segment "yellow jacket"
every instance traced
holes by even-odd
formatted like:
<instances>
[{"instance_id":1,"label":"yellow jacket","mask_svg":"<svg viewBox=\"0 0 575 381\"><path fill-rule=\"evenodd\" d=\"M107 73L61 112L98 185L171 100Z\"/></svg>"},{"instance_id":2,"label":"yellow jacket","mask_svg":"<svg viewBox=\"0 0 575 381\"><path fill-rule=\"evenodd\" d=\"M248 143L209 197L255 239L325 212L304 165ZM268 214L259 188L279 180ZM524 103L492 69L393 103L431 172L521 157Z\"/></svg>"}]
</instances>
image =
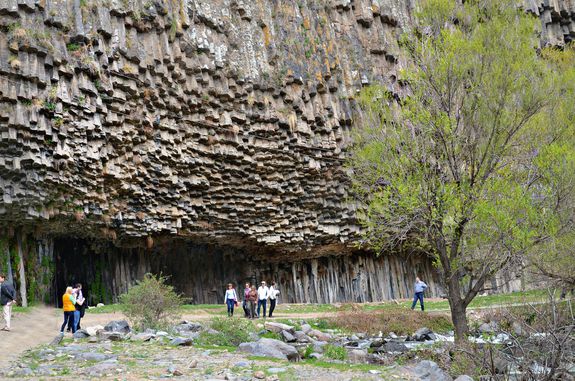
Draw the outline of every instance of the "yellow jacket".
<instances>
[{"instance_id":1,"label":"yellow jacket","mask_svg":"<svg viewBox=\"0 0 575 381\"><path fill-rule=\"evenodd\" d=\"M64 294L62 298L63 304L63 311L66 312L74 311L76 310L74 305L75 303L75 299L73 295L69 294Z\"/></svg>"}]
</instances>

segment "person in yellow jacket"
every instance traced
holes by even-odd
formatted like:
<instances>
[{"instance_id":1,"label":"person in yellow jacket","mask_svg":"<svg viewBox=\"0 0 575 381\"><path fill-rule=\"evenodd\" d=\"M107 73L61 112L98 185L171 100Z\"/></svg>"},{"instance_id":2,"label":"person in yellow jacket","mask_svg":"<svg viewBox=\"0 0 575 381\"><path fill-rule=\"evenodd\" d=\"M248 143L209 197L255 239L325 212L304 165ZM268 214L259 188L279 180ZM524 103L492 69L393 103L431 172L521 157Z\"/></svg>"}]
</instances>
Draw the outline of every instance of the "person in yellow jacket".
<instances>
[{"instance_id":1,"label":"person in yellow jacket","mask_svg":"<svg viewBox=\"0 0 575 381\"><path fill-rule=\"evenodd\" d=\"M62 297L64 316L64 321L61 327L60 334L63 335L67 323L69 323L72 328L72 333L75 333L76 327L74 324L74 318L76 299L72 293L73 289L72 287L67 287L65 293Z\"/></svg>"}]
</instances>

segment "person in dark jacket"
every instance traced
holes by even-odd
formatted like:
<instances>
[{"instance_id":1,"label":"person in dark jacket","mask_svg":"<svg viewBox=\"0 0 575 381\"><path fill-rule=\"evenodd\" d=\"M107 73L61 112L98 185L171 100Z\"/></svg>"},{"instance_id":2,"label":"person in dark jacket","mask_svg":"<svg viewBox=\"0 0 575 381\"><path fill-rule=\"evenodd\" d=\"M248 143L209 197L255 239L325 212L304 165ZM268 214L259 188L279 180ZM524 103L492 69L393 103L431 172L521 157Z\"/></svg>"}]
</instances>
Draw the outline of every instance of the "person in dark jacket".
<instances>
[{"instance_id":1,"label":"person in dark jacket","mask_svg":"<svg viewBox=\"0 0 575 381\"><path fill-rule=\"evenodd\" d=\"M2 306L3 311L3 315L5 322L5 326L1 329L4 331L11 331L11 313L12 307L15 303L16 293L12 285L11 285L5 281L5 276L2 274L0 274L0 303Z\"/></svg>"}]
</instances>

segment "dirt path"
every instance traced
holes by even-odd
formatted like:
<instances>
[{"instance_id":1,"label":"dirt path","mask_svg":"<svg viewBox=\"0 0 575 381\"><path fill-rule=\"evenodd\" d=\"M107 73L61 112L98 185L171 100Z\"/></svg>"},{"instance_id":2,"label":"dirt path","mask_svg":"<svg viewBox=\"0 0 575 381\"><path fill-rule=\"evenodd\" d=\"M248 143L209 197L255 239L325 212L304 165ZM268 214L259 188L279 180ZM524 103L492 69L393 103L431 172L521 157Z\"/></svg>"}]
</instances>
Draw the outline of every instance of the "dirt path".
<instances>
[{"instance_id":1,"label":"dirt path","mask_svg":"<svg viewBox=\"0 0 575 381\"><path fill-rule=\"evenodd\" d=\"M0 368L5 368L18 358L22 353L28 349L51 342L54 337L58 335L60 326L63 320L62 310L43 306L38 306L25 313L13 313L12 322L12 329L10 332L0 331L0 360ZM123 316L119 314L86 314L85 319L82 320L82 325L87 327L92 325L103 324Z\"/></svg>"}]
</instances>

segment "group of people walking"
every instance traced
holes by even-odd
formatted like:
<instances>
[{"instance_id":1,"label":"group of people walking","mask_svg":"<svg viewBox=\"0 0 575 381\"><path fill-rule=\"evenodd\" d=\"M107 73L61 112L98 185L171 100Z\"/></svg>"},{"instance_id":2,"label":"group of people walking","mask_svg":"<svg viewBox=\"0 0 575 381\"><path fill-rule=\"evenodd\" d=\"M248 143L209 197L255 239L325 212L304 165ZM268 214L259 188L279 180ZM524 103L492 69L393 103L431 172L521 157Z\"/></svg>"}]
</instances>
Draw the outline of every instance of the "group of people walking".
<instances>
[{"instance_id":1,"label":"group of people walking","mask_svg":"<svg viewBox=\"0 0 575 381\"><path fill-rule=\"evenodd\" d=\"M67 287L62 299L64 315L64 320L60 330L60 334L63 335L67 325L67 331L74 333L80 328L80 322L85 312L85 299L82 292L82 285L79 283L72 287Z\"/></svg>"},{"instance_id":2,"label":"group of people walking","mask_svg":"<svg viewBox=\"0 0 575 381\"><path fill-rule=\"evenodd\" d=\"M259 287L256 290L256 286L249 283L245 283L242 306L244 311L244 317L252 319L261 317L260 313L263 311L263 317L266 317L267 301L270 301L269 317L273 317L273 313L275 309L277 301L277 298L280 292L277 288L276 284L273 280L268 288L266 281L262 281ZM228 316L233 316L234 310L239 304L239 299L233 284L229 283L225 295L225 302L227 306Z\"/></svg>"}]
</instances>

